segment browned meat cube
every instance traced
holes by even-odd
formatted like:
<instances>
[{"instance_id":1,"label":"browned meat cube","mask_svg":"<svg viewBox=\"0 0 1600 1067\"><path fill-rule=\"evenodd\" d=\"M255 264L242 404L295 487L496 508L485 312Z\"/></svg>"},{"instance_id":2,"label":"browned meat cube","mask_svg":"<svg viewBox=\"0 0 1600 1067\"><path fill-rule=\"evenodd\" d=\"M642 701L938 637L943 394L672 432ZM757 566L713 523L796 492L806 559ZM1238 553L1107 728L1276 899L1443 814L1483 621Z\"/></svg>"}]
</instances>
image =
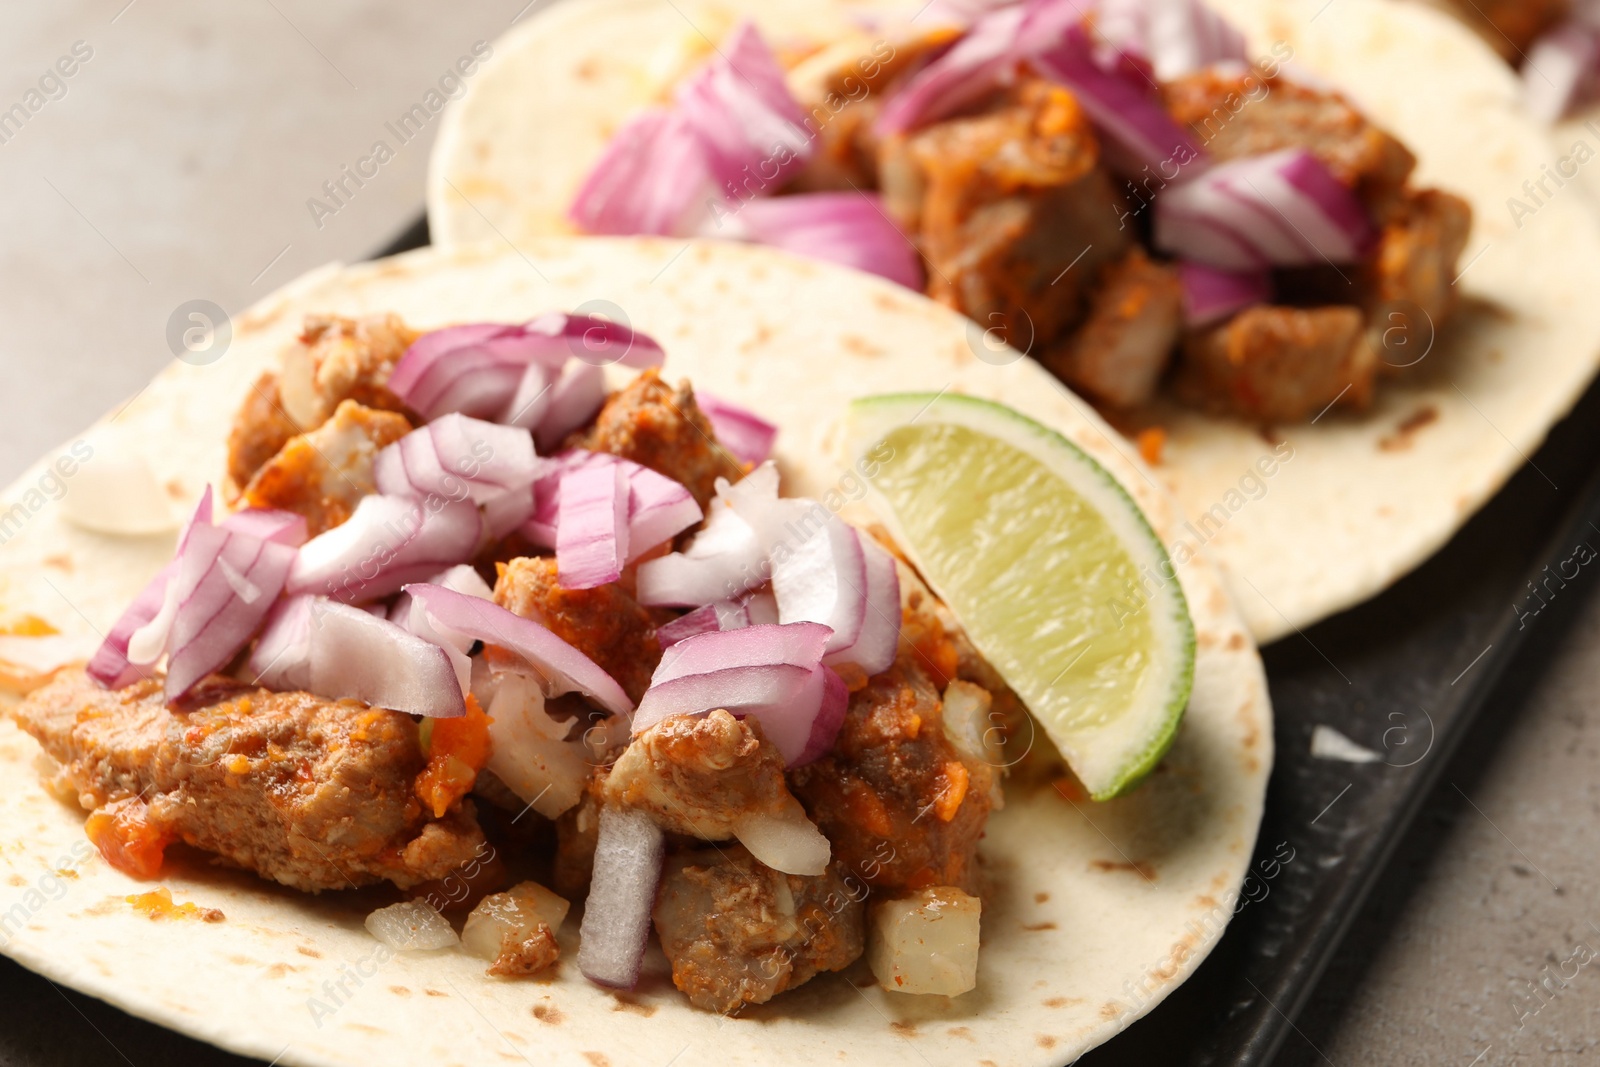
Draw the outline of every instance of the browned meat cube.
<instances>
[{"instance_id":1,"label":"browned meat cube","mask_svg":"<svg viewBox=\"0 0 1600 1067\"><path fill-rule=\"evenodd\" d=\"M613 677L635 703L641 698L662 655L653 616L616 583L578 591L560 586L554 557L520 557L501 567L495 590L495 603L521 616L534 619L586 655Z\"/></svg>"},{"instance_id":2,"label":"browned meat cube","mask_svg":"<svg viewBox=\"0 0 1600 1067\"><path fill-rule=\"evenodd\" d=\"M1413 324L1421 336L1429 336L1443 326L1455 307L1457 262L1464 249L1471 225L1471 206L1459 197L1433 188L1408 193L1400 209L1380 234L1378 242L1363 271L1367 307L1379 331L1389 327L1391 314L1410 315L1419 309L1428 322ZM1408 358L1391 362L1406 363Z\"/></svg>"},{"instance_id":3,"label":"browned meat cube","mask_svg":"<svg viewBox=\"0 0 1600 1067\"><path fill-rule=\"evenodd\" d=\"M1237 74L1203 71L1179 78L1163 87L1169 112L1181 123L1189 125L1206 151L1221 161L1258 155L1293 147L1309 149L1344 184L1357 192L1378 224L1383 224L1400 201L1402 187L1414 167L1416 159L1402 143L1372 123L1342 96L1279 79L1264 80L1254 73Z\"/></svg>"},{"instance_id":4,"label":"browned meat cube","mask_svg":"<svg viewBox=\"0 0 1600 1067\"><path fill-rule=\"evenodd\" d=\"M715 478L724 477L736 482L745 472L737 460L717 443L711 425L696 403L691 386L685 380L674 390L653 369L642 372L632 383L608 398L590 429L569 441L570 445L625 457L682 483L705 509L715 492Z\"/></svg>"},{"instance_id":5,"label":"browned meat cube","mask_svg":"<svg viewBox=\"0 0 1600 1067\"><path fill-rule=\"evenodd\" d=\"M300 432L299 428L283 409L278 390L278 374L269 371L262 374L252 386L235 417L228 440L228 472L234 487L240 490L247 485L260 467L277 454L290 439Z\"/></svg>"},{"instance_id":6,"label":"browned meat cube","mask_svg":"<svg viewBox=\"0 0 1600 1067\"><path fill-rule=\"evenodd\" d=\"M283 368L279 381L279 393L285 412L303 430L315 429L331 416L341 400L352 399L367 407L399 412L406 409L387 388L388 375L420 332L408 328L397 315L387 314L354 319L322 315L307 315L300 338L283 353Z\"/></svg>"},{"instance_id":7,"label":"browned meat cube","mask_svg":"<svg viewBox=\"0 0 1600 1067\"><path fill-rule=\"evenodd\" d=\"M307 891L341 889L388 880L403 888L446 877L473 861L486 845L469 803L439 821L430 820L414 794L414 780L424 767L416 722L404 714L298 692L274 693L217 677L204 682L177 712L163 704L161 678L143 680L121 691L106 691L79 670L62 673L17 708L17 720L62 767L61 776L90 815L90 836L115 865L149 876L159 870L162 847L177 839L288 886Z\"/></svg>"},{"instance_id":8,"label":"browned meat cube","mask_svg":"<svg viewBox=\"0 0 1600 1067\"><path fill-rule=\"evenodd\" d=\"M1362 311L1344 306L1304 309L1263 305L1249 308L1219 325L1190 333L1184 340L1176 386L1183 401L1215 412L1271 422L1298 422L1315 416L1337 399L1345 406L1363 408L1370 400L1377 358L1365 335Z\"/></svg>"},{"instance_id":9,"label":"browned meat cube","mask_svg":"<svg viewBox=\"0 0 1600 1067\"><path fill-rule=\"evenodd\" d=\"M730 1014L746 1004L761 1004L825 971L840 970L862 955L866 887L834 863L823 875L808 877L782 874L760 864L742 846L727 846L669 856L656 900L653 918L664 952L673 966L673 982L698 1008Z\"/></svg>"},{"instance_id":10,"label":"browned meat cube","mask_svg":"<svg viewBox=\"0 0 1600 1067\"><path fill-rule=\"evenodd\" d=\"M950 885L976 891L977 878L976 849L989 813L996 767L962 756L946 734L939 691L920 665L921 657L906 646L894 666L851 695L847 716L831 753L790 773L791 786L832 844L835 861L873 886L889 889Z\"/></svg>"},{"instance_id":11,"label":"browned meat cube","mask_svg":"<svg viewBox=\"0 0 1600 1067\"><path fill-rule=\"evenodd\" d=\"M736 824L747 815L766 814L782 818L798 808L784 781L784 761L774 746L764 738L758 721L738 718L719 708L703 716L674 716L654 725L635 737L612 767L603 790L604 802L645 811L664 830L708 840L725 840L735 836Z\"/></svg>"},{"instance_id":12,"label":"browned meat cube","mask_svg":"<svg viewBox=\"0 0 1600 1067\"><path fill-rule=\"evenodd\" d=\"M796 191L870 189L877 185L878 138L872 129L884 102L895 89L960 34L958 29L946 26L923 32L917 31L893 42L864 33L842 40L802 62L790 74L790 83L808 116L807 129L814 135L815 155L792 185Z\"/></svg>"},{"instance_id":13,"label":"browned meat cube","mask_svg":"<svg viewBox=\"0 0 1600 1067\"><path fill-rule=\"evenodd\" d=\"M1514 65L1518 64L1535 39L1568 15L1572 8L1572 0L1453 0L1452 7L1504 58Z\"/></svg>"},{"instance_id":14,"label":"browned meat cube","mask_svg":"<svg viewBox=\"0 0 1600 1067\"><path fill-rule=\"evenodd\" d=\"M1130 245L1132 231L1124 228L1122 199L1100 162L1100 146L1084 112L1069 91L1042 81L1029 79L983 114L944 121L884 143L879 157L885 208L917 242L930 266L929 296L966 314L981 327L1003 332L1005 341L1024 350L1054 341L1079 322L1085 297L1102 266L1121 257Z\"/></svg>"},{"instance_id":15,"label":"browned meat cube","mask_svg":"<svg viewBox=\"0 0 1600 1067\"><path fill-rule=\"evenodd\" d=\"M1040 354L1041 362L1067 384L1104 404L1125 408L1140 405L1152 399L1182 328L1182 284L1174 269L1150 259L1137 247L1121 260L1105 268L1088 299L1088 320L1065 342Z\"/></svg>"},{"instance_id":16,"label":"browned meat cube","mask_svg":"<svg viewBox=\"0 0 1600 1067\"><path fill-rule=\"evenodd\" d=\"M577 806L563 813L556 821L557 844L553 867L553 887L568 898L582 896L587 890L591 878L598 841L599 799L607 769L597 768Z\"/></svg>"},{"instance_id":17,"label":"browned meat cube","mask_svg":"<svg viewBox=\"0 0 1600 1067\"><path fill-rule=\"evenodd\" d=\"M350 399L340 403L333 416L316 429L291 438L274 457L258 469L242 493L245 506L286 509L306 516L310 537L345 523L363 497L376 491L373 468L378 451L409 433L412 428L405 416L394 412L369 409Z\"/></svg>"}]
</instances>

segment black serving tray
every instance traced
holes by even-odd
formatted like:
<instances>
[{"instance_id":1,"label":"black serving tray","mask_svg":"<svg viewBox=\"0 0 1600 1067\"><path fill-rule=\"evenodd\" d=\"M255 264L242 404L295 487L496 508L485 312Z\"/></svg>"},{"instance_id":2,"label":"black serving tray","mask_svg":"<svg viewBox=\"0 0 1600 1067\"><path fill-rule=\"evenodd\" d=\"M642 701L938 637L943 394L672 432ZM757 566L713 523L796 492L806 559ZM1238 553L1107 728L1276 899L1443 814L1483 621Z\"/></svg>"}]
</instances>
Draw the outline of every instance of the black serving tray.
<instances>
[{"instance_id":1,"label":"black serving tray","mask_svg":"<svg viewBox=\"0 0 1600 1067\"><path fill-rule=\"evenodd\" d=\"M1246 903L1199 972L1145 1018L1077 1062L1084 1067L1266 1067L1287 1041L1305 1042L1294 1021L1420 806L1440 787L1460 749L1491 746L1501 720L1516 713L1516 692L1501 684L1513 667L1524 683L1594 583L1593 567L1561 573L1580 541L1600 546L1600 384L1595 384L1500 493L1432 559L1379 597L1264 650L1274 709L1277 754ZM178 1062L203 1067L253 1062L148 1023L52 983L0 957L0 1067L61 1067L65 1064ZM1312 758L1310 737L1321 723L1380 755L1380 761L1361 764ZM428 244L427 221L420 218L378 254L389 255Z\"/></svg>"}]
</instances>

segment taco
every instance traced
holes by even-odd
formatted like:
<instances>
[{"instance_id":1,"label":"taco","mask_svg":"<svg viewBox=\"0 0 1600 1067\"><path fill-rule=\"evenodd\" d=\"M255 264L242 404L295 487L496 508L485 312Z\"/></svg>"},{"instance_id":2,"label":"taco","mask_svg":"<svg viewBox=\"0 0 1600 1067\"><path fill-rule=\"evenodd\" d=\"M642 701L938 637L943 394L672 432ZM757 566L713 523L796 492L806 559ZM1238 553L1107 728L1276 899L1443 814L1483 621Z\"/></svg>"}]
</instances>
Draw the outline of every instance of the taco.
<instances>
[{"instance_id":1,"label":"taco","mask_svg":"<svg viewBox=\"0 0 1600 1067\"><path fill-rule=\"evenodd\" d=\"M1084 5L1037 0L1024 4L663 4L645 0L552 6L513 29L443 123L430 174L429 215L433 240L447 247L477 241L517 245L539 234L633 230L742 239L835 259L921 289L973 318L972 349L993 363L1026 351L1138 443L1184 507L1183 543L1215 554L1257 638L1268 641L1373 596L1434 551L1522 464L1591 378L1600 348L1600 315L1582 295L1600 278L1600 234L1582 197L1555 197L1532 220L1508 218L1505 201L1548 160L1548 145L1500 61L1459 23L1424 8L1369 0L1340 6L1339 18L1313 18L1319 5L1220 0L1214 4L1105 1L1086 22Z\"/></svg>"},{"instance_id":2,"label":"taco","mask_svg":"<svg viewBox=\"0 0 1600 1067\"><path fill-rule=\"evenodd\" d=\"M683 1055L762 1064L780 1053L852 1062L914 1061L928 1041L960 1058L1046 1064L1068 1060L1119 1031L1192 973L1241 903L1271 761L1271 718L1260 660L1205 556L1161 552L1178 520L1165 494L1105 423L1047 387L1036 364L982 365L966 347L964 319L890 283L733 244L543 238L510 253L426 251L307 276L239 318L222 359L175 363L114 417L123 463L194 510L179 536L91 533L76 508L40 508L0 549L6 617L33 617L31 641L86 641L93 658L41 678L1 725L4 952L33 969L145 1017L239 1052L293 1064L468 1062L524 1053L596 1062ZM1037 531L994 503L1006 494L1056 508ZM86 433L79 476L108 461L109 419ZM59 467L52 455L7 492L8 508ZM1075 724L1048 695L1058 684L1088 711Z\"/></svg>"}]
</instances>

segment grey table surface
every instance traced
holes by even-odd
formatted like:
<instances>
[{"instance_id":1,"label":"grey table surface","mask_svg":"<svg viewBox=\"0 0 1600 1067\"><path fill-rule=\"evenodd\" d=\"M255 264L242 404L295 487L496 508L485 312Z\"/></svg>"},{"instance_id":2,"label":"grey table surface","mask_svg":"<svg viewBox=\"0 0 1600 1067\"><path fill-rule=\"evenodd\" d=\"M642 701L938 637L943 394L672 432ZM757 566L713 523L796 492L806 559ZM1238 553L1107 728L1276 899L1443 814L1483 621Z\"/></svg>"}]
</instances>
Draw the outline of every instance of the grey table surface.
<instances>
[{"instance_id":1,"label":"grey table surface","mask_svg":"<svg viewBox=\"0 0 1600 1067\"><path fill-rule=\"evenodd\" d=\"M0 320L0 483L138 390L171 357L167 323L180 304L204 298L235 314L300 273L328 261L358 259L390 238L419 211L432 129L407 145L334 214L316 218L306 202L385 135L384 124L416 103L455 59L510 27L526 0L470 0L464 3L150 0L14 0L0 8L0 111L37 103L21 126L0 131ZM1490 754L1454 765L1362 914L1279 1059L1286 1065L1414 1064L1428 1067L1590 1063L1600 1056L1600 964L1536 992L1535 983L1585 948L1600 952L1600 856L1595 829L1600 815L1600 601L1590 601L1572 626L1494 710ZM0 1001L0 1064L55 1067L55 1047L74 1049L72 1061L145 1063L160 1050L37 1039L39 1028L8 996ZM79 58L70 78L45 77L66 55ZM81 1025L63 1005L59 1025Z\"/></svg>"}]
</instances>

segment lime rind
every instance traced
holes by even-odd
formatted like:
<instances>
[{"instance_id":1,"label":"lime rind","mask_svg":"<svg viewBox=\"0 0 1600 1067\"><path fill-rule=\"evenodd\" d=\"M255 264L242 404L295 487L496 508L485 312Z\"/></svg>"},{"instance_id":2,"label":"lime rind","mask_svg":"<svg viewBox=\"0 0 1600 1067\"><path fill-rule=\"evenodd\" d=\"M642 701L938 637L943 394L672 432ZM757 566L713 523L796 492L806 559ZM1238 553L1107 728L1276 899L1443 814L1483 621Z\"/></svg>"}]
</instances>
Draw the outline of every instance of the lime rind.
<instances>
[{"instance_id":1,"label":"lime rind","mask_svg":"<svg viewBox=\"0 0 1600 1067\"><path fill-rule=\"evenodd\" d=\"M1175 739L1193 685L1195 634L1187 603L1170 557L1148 520L1126 489L1098 462L1059 433L1001 404L962 395L903 393L860 398L851 404L849 434L851 458L858 463L892 432L915 423L963 427L1025 454L1056 476L1100 517L1142 575L1152 566L1171 579L1159 583L1146 604L1150 607L1154 652L1167 663L1165 685L1114 721L1084 728L1061 724L1048 712L1034 716L1097 801L1110 799L1131 790L1156 767ZM940 575L929 573L914 538L908 538L900 516L863 465L862 471L878 511L937 592L944 596ZM971 633L972 639L1025 700L1031 678L1013 678L997 663L1007 658L984 646L990 635Z\"/></svg>"}]
</instances>

